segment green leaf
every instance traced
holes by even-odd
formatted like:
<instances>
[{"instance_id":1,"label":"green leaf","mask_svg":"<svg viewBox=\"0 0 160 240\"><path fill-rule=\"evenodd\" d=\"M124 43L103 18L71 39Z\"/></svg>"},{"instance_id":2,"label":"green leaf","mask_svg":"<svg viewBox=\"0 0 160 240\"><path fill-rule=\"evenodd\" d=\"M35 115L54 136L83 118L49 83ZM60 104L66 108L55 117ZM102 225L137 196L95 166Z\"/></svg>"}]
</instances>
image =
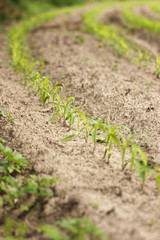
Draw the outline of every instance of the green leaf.
<instances>
[{"instance_id":1,"label":"green leaf","mask_svg":"<svg viewBox=\"0 0 160 240\"><path fill-rule=\"evenodd\" d=\"M11 200L10 196L5 195L4 198L12 207L14 207L14 203L12 199Z\"/></svg>"},{"instance_id":2,"label":"green leaf","mask_svg":"<svg viewBox=\"0 0 160 240\"><path fill-rule=\"evenodd\" d=\"M53 122L60 116L60 112L57 112L57 113L54 117L47 121L49 122Z\"/></svg>"},{"instance_id":3,"label":"green leaf","mask_svg":"<svg viewBox=\"0 0 160 240\"><path fill-rule=\"evenodd\" d=\"M24 193L33 194L37 194L38 188L37 190L37 185L33 184L28 184L28 185L22 188L22 190Z\"/></svg>"},{"instance_id":4,"label":"green leaf","mask_svg":"<svg viewBox=\"0 0 160 240\"><path fill-rule=\"evenodd\" d=\"M30 174L30 176L36 183L38 179L38 177L36 175L32 174Z\"/></svg>"},{"instance_id":5,"label":"green leaf","mask_svg":"<svg viewBox=\"0 0 160 240\"><path fill-rule=\"evenodd\" d=\"M156 182L157 184L158 190L160 193L160 175L155 175Z\"/></svg>"},{"instance_id":6,"label":"green leaf","mask_svg":"<svg viewBox=\"0 0 160 240\"><path fill-rule=\"evenodd\" d=\"M61 141L64 142L73 140L77 135L78 134L73 134L75 135L72 135L62 139Z\"/></svg>"},{"instance_id":7,"label":"green leaf","mask_svg":"<svg viewBox=\"0 0 160 240\"><path fill-rule=\"evenodd\" d=\"M16 152L13 156L14 156L14 161L20 164L20 163L25 164L27 165L28 163L28 161L23 157L22 156L20 153Z\"/></svg>"},{"instance_id":8,"label":"green leaf","mask_svg":"<svg viewBox=\"0 0 160 240\"><path fill-rule=\"evenodd\" d=\"M93 119L86 117L86 119L89 123L94 124L96 124L96 121Z\"/></svg>"},{"instance_id":9,"label":"green leaf","mask_svg":"<svg viewBox=\"0 0 160 240\"><path fill-rule=\"evenodd\" d=\"M36 183L38 181L38 177L36 175L32 174L29 175L31 179L33 179Z\"/></svg>"},{"instance_id":10,"label":"green leaf","mask_svg":"<svg viewBox=\"0 0 160 240\"><path fill-rule=\"evenodd\" d=\"M5 154L12 153L14 151L12 149L8 147L4 147L5 149Z\"/></svg>"},{"instance_id":11,"label":"green leaf","mask_svg":"<svg viewBox=\"0 0 160 240\"><path fill-rule=\"evenodd\" d=\"M92 132L92 143L96 144L94 143L96 143L97 129L94 129Z\"/></svg>"},{"instance_id":12,"label":"green leaf","mask_svg":"<svg viewBox=\"0 0 160 240\"><path fill-rule=\"evenodd\" d=\"M63 234L58 228L48 225L42 225L38 228L45 234L46 237L54 240L65 240L65 238Z\"/></svg>"},{"instance_id":13,"label":"green leaf","mask_svg":"<svg viewBox=\"0 0 160 240\"><path fill-rule=\"evenodd\" d=\"M145 171L142 164L137 160L135 160L136 165L138 174L142 182L146 181L145 180Z\"/></svg>"},{"instance_id":14,"label":"green leaf","mask_svg":"<svg viewBox=\"0 0 160 240\"><path fill-rule=\"evenodd\" d=\"M53 195L53 191L50 189L42 188L38 189L40 190L39 195L42 197L48 197Z\"/></svg>"},{"instance_id":15,"label":"green leaf","mask_svg":"<svg viewBox=\"0 0 160 240\"><path fill-rule=\"evenodd\" d=\"M81 112L77 112L83 120L86 125L86 118L85 114Z\"/></svg>"},{"instance_id":16,"label":"green leaf","mask_svg":"<svg viewBox=\"0 0 160 240\"><path fill-rule=\"evenodd\" d=\"M7 169L10 174L15 170L15 166L10 164L7 168Z\"/></svg>"},{"instance_id":17,"label":"green leaf","mask_svg":"<svg viewBox=\"0 0 160 240\"><path fill-rule=\"evenodd\" d=\"M51 179L43 177L43 178L40 179L40 186L44 186L42 187L47 186L51 186L59 180L55 178L51 178Z\"/></svg>"},{"instance_id":18,"label":"green leaf","mask_svg":"<svg viewBox=\"0 0 160 240\"><path fill-rule=\"evenodd\" d=\"M1 181L0 184L0 189L3 191L8 194L9 192L9 191L5 182Z\"/></svg>"},{"instance_id":19,"label":"green leaf","mask_svg":"<svg viewBox=\"0 0 160 240\"><path fill-rule=\"evenodd\" d=\"M4 177L4 179L6 182L8 184L16 188L18 187L18 185L16 181L14 180L16 179L11 176L7 176L9 177Z\"/></svg>"},{"instance_id":20,"label":"green leaf","mask_svg":"<svg viewBox=\"0 0 160 240\"><path fill-rule=\"evenodd\" d=\"M74 122L76 117L76 114L73 114L69 120L69 124L70 126L73 125Z\"/></svg>"},{"instance_id":21,"label":"green leaf","mask_svg":"<svg viewBox=\"0 0 160 240\"><path fill-rule=\"evenodd\" d=\"M0 108L0 116L5 117L4 113Z\"/></svg>"},{"instance_id":22,"label":"green leaf","mask_svg":"<svg viewBox=\"0 0 160 240\"><path fill-rule=\"evenodd\" d=\"M0 166L7 166L8 165L8 161L1 161L0 159Z\"/></svg>"},{"instance_id":23,"label":"green leaf","mask_svg":"<svg viewBox=\"0 0 160 240\"><path fill-rule=\"evenodd\" d=\"M66 105L67 107L72 100L73 104L74 106L75 104L75 97L69 97L67 101Z\"/></svg>"},{"instance_id":24,"label":"green leaf","mask_svg":"<svg viewBox=\"0 0 160 240\"><path fill-rule=\"evenodd\" d=\"M141 146L139 146L135 144L134 143L134 148L135 146L137 153L138 151L140 155L144 165L147 166L147 161L148 163L147 158L147 157L145 153L140 147Z\"/></svg>"},{"instance_id":25,"label":"green leaf","mask_svg":"<svg viewBox=\"0 0 160 240\"><path fill-rule=\"evenodd\" d=\"M111 135L111 136L115 143L118 147L120 152L122 153L122 148L120 144L120 142L117 136L114 134L115 135Z\"/></svg>"},{"instance_id":26,"label":"green leaf","mask_svg":"<svg viewBox=\"0 0 160 240\"><path fill-rule=\"evenodd\" d=\"M1 138L0 138L0 142L5 143L7 142L3 139Z\"/></svg>"},{"instance_id":27,"label":"green leaf","mask_svg":"<svg viewBox=\"0 0 160 240\"><path fill-rule=\"evenodd\" d=\"M0 207L3 207L3 199L4 198L0 197Z\"/></svg>"},{"instance_id":28,"label":"green leaf","mask_svg":"<svg viewBox=\"0 0 160 240\"><path fill-rule=\"evenodd\" d=\"M142 163L138 160L140 159L136 159L135 162L139 176L143 183L149 175L153 173L154 173L154 171L151 167L147 166L142 162Z\"/></svg>"}]
</instances>

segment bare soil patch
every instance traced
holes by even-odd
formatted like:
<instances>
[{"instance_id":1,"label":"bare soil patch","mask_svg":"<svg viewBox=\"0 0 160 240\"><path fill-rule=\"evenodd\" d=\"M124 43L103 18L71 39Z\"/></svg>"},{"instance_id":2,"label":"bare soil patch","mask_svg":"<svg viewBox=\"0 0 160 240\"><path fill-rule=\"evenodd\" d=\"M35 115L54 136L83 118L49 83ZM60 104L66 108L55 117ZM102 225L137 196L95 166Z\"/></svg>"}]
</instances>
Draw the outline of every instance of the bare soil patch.
<instances>
[{"instance_id":1,"label":"bare soil patch","mask_svg":"<svg viewBox=\"0 0 160 240\"><path fill-rule=\"evenodd\" d=\"M9 109L15 120L11 123L4 118L0 116L0 133L10 146L23 154L31 164L31 168L38 176L59 177L59 181L55 188L55 196L46 200L42 205L37 205L28 216L19 216L19 212L15 211L10 213L14 218L18 217L30 225L40 221L52 224L63 217L76 217L87 216L99 226L114 240L159 240L160 232L160 198L157 194L155 183L152 178L148 180L144 192L142 192L139 180L135 173L132 179L127 171L122 173L119 153L114 153L109 166L102 161L104 149L103 144L98 144L95 152L93 155L93 147L90 143L86 144L81 137L66 143L61 142L62 138L71 134L72 130L68 133L68 129L59 122L51 123L46 122L52 115L52 107L44 107L40 104L39 97L29 93L29 90L18 84L19 78L11 69L5 67L9 60L5 47L5 39L3 39L0 55L2 59L6 59L0 68L0 107L6 115ZM159 113L160 97L160 88L159 83L152 72L142 69L122 58L115 57L109 48L89 35L80 31L81 18L75 14L70 17L62 17L39 28L30 35L29 40L32 51L34 57L44 57L46 65L42 71L46 75L51 77L53 83L62 82L66 85L66 97L75 96L77 104L86 107L94 118L109 118L111 125L122 123L130 127L133 132L144 132L154 139L154 143L151 145L143 139L139 139L139 143L154 162L158 162L159 157L160 129ZM41 239L37 233L32 232L28 239ZM76 36L80 36L83 41L78 42ZM4 214L2 210L1 216Z\"/></svg>"}]
</instances>

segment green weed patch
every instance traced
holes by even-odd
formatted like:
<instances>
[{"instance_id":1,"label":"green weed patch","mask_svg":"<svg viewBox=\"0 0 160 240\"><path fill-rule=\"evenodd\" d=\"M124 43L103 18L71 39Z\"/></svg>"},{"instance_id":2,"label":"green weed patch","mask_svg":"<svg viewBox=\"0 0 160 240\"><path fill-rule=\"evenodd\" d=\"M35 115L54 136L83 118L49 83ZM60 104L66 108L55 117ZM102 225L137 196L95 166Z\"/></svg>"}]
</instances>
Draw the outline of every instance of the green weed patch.
<instances>
[{"instance_id":1,"label":"green weed patch","mask_svg":"<svg viewBox=\"0 0 160 240\"><path fill-rule=\"evenodd\" d=\"M55 226L43 224L37 225L34 226L34 231L42 234L42 237L49 239L58 240L94 240L92 239L101 240L106 240L110 238L108 236L103 234L100 228L97 228L91 221L86 218L66 218L68 219L63 219L60 221L56 222ZM19 240L23 240L27 238L29 231L27 224L24 223L20 221L16 221L12 220L8 217L5 218L4 235L4 240L14 239Z\"/></svg>"},{"instance_id":2,"label":"green weed patch","mask_svg":"<svg viewBox=\"0 0 160 240\"><path fill-rule=\"evenodd\" d=\"M86 218L67 218L69 219L64 219L61 221L57 222L57 227L55 227L48 225L42 225L39 227L42 232L43 232L45 236L51 238L49 239L58 240L73 240L71 239L80 240L90 240L92 239L103 240L101 239L105 240L109 239L109 237L104 235L100 229L96 227L95 226L91 221ZM60 229L60 228L67 233L65 235Z\"/></svg>"},{"instance_id":3,"label":"green weed patch","mask_svg":"<svg viewBox=\"0 0 160 240\"><path fill-rule=\"evenodd\" d=\"M29 209L27 206L23 206L23 202L28 196L29 195L34 195L35 197L34 202L33 200L32 204L35 204L38 198L48 197L53 195L53 191L51 187L56 181L56 179L52 179L44 178L39 179L34 175L29 175L27 170L26 172L25 167L25 166L29 165L28 161L18 152L12 152L14 151L10 148L4 145L5 141L4 140L0 138L0 151L3 155L2 154L2 159L0 161L0 189L1 193L0 200L0 206L6 206L8 203L11 207L15 208L18 207L21 209L29 211Z\"/></svg>"}]
</instances>

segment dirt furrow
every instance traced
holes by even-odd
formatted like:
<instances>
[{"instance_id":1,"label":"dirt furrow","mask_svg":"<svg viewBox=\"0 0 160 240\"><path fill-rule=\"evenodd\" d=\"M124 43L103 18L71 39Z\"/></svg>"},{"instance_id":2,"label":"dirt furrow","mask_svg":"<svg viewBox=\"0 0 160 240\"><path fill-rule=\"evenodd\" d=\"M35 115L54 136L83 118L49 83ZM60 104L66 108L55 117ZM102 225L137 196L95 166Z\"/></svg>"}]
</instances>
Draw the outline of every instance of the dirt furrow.
<instances>
[{"instance_id":1,"label":"dirt furrow","mask_svg":"<svg viewBox=\"0 0 160 240\"><path fill-rule=\"evenodd\" d=\"M133 8L133 12L137 15L150 19L156 21L160 21L160 14L157 13L151 10L149 6L145 5L143 6L141 6Z\"/></svg>"},{"instance_id":2,"label":"dirt furrow","mask_svg":"<svg viewBox=\"0 0 160 240\"><path fill-rule=\"evenodd\" d=\"M149 52L153 54L160 54L159 41L160 43L160 36L149 32L145 29L141 28L142 29L137 29L133 27L130 27L125 20L122 14L122 9L120 6L115 8L110 8L110 9L102 13L99 17L99 21L104 24L108 24L113 26L113 28L118 27L119 34L122 36L127 37L132 42L140 46L140 48L145 49ZM133 9L133 11L136 15L140 15L144 17L148 18L152 20L158 20L160 19L159 14L157 14L150 10L148 6L144 6L142 7L138 7Z\"/></svg>"}]
</instances>

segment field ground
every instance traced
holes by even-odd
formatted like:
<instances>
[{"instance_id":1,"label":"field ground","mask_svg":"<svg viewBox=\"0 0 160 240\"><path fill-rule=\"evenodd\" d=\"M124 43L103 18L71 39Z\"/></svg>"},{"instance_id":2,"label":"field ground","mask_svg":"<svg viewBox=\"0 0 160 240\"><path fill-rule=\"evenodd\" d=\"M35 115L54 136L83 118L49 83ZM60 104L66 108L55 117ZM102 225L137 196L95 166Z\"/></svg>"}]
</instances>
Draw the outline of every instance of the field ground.
<instances>
[{"instance_id":1,"label":"field ground","mask_svg":"<svg viewBox=\"0 0 160 240\"><path fill-rule=\"evenodd\" d=\"M153 177L148 178L143 191L141 187L141 183L136 172L131 176L128 168L122 172L119 152L115 149L109 165L103 160L104 148L104 143L97 143L95 151L90 141L86 143L82 135L71 141L62 143L62 139L74 133L73 129L69 130L69 128L58 120L52 123L47 121L53 117L53 107L49 105L44 106L40 103L39 96L33 94L32 90L20 84L20 76L13 71L10 65L10 56L7 52L7 43L6 36L0 35L1 46L0 57L3 61L0 66L0 107L6 116L9 110L14 120L9 122L7 118L0 116L0 136L6 140L8 146L23 154L31 165L30 170L40 177L56 177L60 179L54 188L55 194L42 204L38 204L27 214L22 215L18 209L12 209L5 207L0 210L0 219L4 215L4 211L9 211L11 218L23 220L30 228L30 234L27 239L44 239L38 232L34 233L33 225L39 221L44 223L53 224L58 220L69 217L81 217L85 216L90 219L114 240L158 240L160 236L160 197L157 193L157 187ZM76 105L85 107L94 119L100 118L109 119L111 125L124 124L130 128L132 132L144 133L153 139L153 143L142 137L138 138L137 143L147 154L153 165L160 164L160 85L159 80L154 73L152 66L147 68L132 62L125 57L119 57L101 40L88 33L83 25L82 11L78 11L68 16L62 16L46 23L32 31L28 37L28 42L33 58L43 58L45 66L41 69L42 74L50 77L54 83L61 82L65 85L65 97L75 96ZM159 54L158 36L154 38L153 49L150 41L154 37L146 31L137 30L128 33L132 39L148 50L152 49L155 53ZM120 7L100 16L101 21L115 25L121 18ZM152 13L147 7L133 9L137 14L160 19L160 15ZM121 23L124 33L130 31ZM112 11L120 13L109 15ZM112 19L113 15L118 17Z\"/></svg>"}]
</instances>

